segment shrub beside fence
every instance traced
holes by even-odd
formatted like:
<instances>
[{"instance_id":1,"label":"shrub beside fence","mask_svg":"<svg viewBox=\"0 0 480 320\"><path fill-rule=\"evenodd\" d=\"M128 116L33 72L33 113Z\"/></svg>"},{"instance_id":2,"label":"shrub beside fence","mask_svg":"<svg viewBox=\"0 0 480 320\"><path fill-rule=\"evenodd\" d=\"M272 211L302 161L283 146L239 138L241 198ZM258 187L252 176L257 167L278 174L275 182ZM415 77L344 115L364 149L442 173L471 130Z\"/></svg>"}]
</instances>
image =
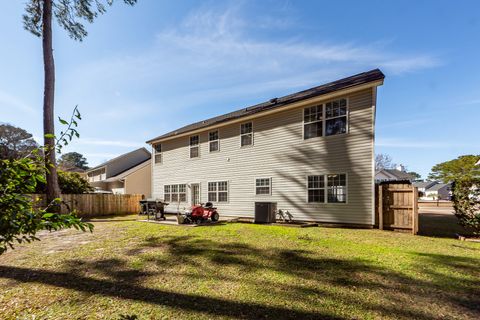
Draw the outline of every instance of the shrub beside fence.
<instances>
[{"instance_id":1,"label":"shrub beside fence","mask_svg":"<svg viewBox=\"0 0 480 320\"><path fill-rule=\"evenodd\" d=\"M118 215L139 213L140 209L139 201L142 199L142 195L132 195L128 194L124 195L108 194L62 194L61 197L63 201L70 207L68 208L62 204L62 213L67 213L69 209L77 211L78 216L83 217L87 217L111 215L118 214ZM41 205L46 206L44 195L39 194L35 194L31 197L42 199Z\"/></svg>"}]
</instances>

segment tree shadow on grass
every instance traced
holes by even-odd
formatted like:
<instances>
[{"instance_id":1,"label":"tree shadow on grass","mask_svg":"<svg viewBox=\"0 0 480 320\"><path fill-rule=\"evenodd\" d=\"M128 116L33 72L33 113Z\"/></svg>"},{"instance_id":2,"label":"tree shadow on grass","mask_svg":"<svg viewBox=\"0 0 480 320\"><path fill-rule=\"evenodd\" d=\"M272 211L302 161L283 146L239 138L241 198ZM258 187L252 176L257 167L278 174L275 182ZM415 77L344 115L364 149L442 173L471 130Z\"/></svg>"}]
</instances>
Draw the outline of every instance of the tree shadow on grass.
<instances>
[{"instance_id":1,"label":"tree shadow on grass","mask_svg":"<svg viewBox=\"0 0 480 320\"><path fill-rule=\"evenodd\" d=\"M195 267L199 272L178 271L174 275L194 284L205 279L206 273L212 280L248 285L263 297L268 296L273 300L290 302L284 306L226 299L205 295L174 292L148 287L149 281L159 274L131 268L127 259L71 260L64 264L62 272L4 266L0 266L0 277L27 283L40 283L75 290L81 292L149 303L212 316L223 316L248 319L270 318L281 319L343 319L322 309L319 301L333 301L340 309L350 306L385 317L400 318L436 319L435 309L429 305L448 305L452 311L473 318L480 315L479 302L480 291L477 280L480 275L480 259L439 255L414 253L428 280L409 277L402 273L381 267L370 261L324 257L312 251L276 247L262 248L238 242L218 242L194 236L149 237L135 248L126 250L126 254L163 270L173 270L181 266ZM279 281L266 278L242 277L240 273L263 271L271 271L288 278L293 277L295 281ZM471 277L470 281L451 273L440 273L437 268L453 269ZM373 301L363 294L372 293L381 293L382 298L378 301ZM224 271L232 268L238 272L240 276ZM102 278L89 276L92 272ZM309 302L318 304L305 307Z\"/></svg>"},{"instance_id":2,"label":"tree shadow on grass","mask_svg":"<svg viewBox=\"0 0 480 320\"><path fill-rule=\"evenodd\" d=\"M14 279L22 282L37 283L41 283L88 293L114 297L166 306L184 310L222 316L233 316L239 318L250 319L254 318L259 319L267 317L281 319L343 319L340 317L318 313L295 310L285 308L252 303L240 302L189 294L178 293L138 286L132 283L127 283L105 280L98 280L69 273L49 271L15 267L0 266L0 277Z\"/></svg>"}]
</instances>

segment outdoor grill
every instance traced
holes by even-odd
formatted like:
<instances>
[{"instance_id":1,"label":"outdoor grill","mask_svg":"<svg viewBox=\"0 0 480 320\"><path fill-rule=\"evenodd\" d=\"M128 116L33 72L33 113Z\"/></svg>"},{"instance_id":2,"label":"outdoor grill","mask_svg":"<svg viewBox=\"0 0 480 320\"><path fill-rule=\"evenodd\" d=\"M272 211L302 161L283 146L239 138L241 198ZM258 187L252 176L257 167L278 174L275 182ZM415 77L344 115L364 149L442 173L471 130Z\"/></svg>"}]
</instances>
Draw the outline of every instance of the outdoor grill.
<instances>
[{"instance_id":1,"label":"outdoor grill","mask_svg":"<svg viewBox=\"0 0 480 320\"><path fill-rule=\"evenodd\" d=\"M147 220L150 220L150 216L153 216L154 221L155 220L162 220L160 219L166 220L165 216L164 215L165 211L164 209L167 204L168 206L168 203L155 199L144 199L139 201L141 209L140 215L141 214L147 215Z\"/></svg>"}]
</instances>

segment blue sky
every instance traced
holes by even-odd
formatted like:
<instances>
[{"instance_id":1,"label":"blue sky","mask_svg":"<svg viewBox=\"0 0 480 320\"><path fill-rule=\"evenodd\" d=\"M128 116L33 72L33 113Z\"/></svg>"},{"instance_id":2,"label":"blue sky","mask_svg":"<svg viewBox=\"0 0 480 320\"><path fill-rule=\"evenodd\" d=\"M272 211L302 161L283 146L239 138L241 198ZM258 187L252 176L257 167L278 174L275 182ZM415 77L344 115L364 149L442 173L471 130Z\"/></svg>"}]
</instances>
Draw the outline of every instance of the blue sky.
<instances>
[{"instance_id":1,"label":"blue sky","mask_svg":"<svg viewBox=\"0 0 480 320\"><path fill-rule=\"evenodd\" d=\"M89 36L81 43L73 41L56 25L54 32L54 51L57 71L56 114L66 118L76 104L84 116L80 124L81 139L74 142L67 151L83 152L92 165L144 145L144 141L180 126L377 67L386 74L385 85L379 89L376 134L376 153L388 153L394 160L425 176L434 164L465 154L480 153L480 58L480 1L471 1L177 1L140 0L134 8L118 3L91 25L87 25ZM21 18L25 1L6 1L0 13L0 71L0 120L26 129L37 137L42 137L42 118L43 70L40 40L23 30Z\"/></svg>"}]
</instances>

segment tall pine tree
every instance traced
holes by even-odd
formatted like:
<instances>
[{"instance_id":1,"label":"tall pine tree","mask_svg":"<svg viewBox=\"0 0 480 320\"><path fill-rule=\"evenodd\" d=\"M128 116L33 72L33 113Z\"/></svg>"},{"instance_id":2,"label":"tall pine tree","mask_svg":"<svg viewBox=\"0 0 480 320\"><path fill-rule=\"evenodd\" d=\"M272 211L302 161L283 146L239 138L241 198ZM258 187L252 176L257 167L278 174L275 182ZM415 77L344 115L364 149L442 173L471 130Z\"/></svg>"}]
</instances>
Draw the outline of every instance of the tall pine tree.
<instances>
[{"instance_id":1,"label":"tall pine tree","mask_svg":"<svg viewBox=\"0 0 480 320\"><path fill-rule=\"evenodd\" d=\"M78 41L82 41L88 34L82 22L87 22L92 23L98 15L106 12L106 7L113 4L114 0L29 0L26 5L25 13L23 16L24 28L42 39L44 70L44 88L43 111L44 140L45 154L45 162L47 169L47 177L46 197L49 202L60 196L60 192L56 167L55 146L54 106L55 86L55 67L53 54L52 35L52 21L54 17L60 26L65 29L71 38ZM134 5L137 0L122 0L129 5Z\"/></svg>"}]
</instances>

